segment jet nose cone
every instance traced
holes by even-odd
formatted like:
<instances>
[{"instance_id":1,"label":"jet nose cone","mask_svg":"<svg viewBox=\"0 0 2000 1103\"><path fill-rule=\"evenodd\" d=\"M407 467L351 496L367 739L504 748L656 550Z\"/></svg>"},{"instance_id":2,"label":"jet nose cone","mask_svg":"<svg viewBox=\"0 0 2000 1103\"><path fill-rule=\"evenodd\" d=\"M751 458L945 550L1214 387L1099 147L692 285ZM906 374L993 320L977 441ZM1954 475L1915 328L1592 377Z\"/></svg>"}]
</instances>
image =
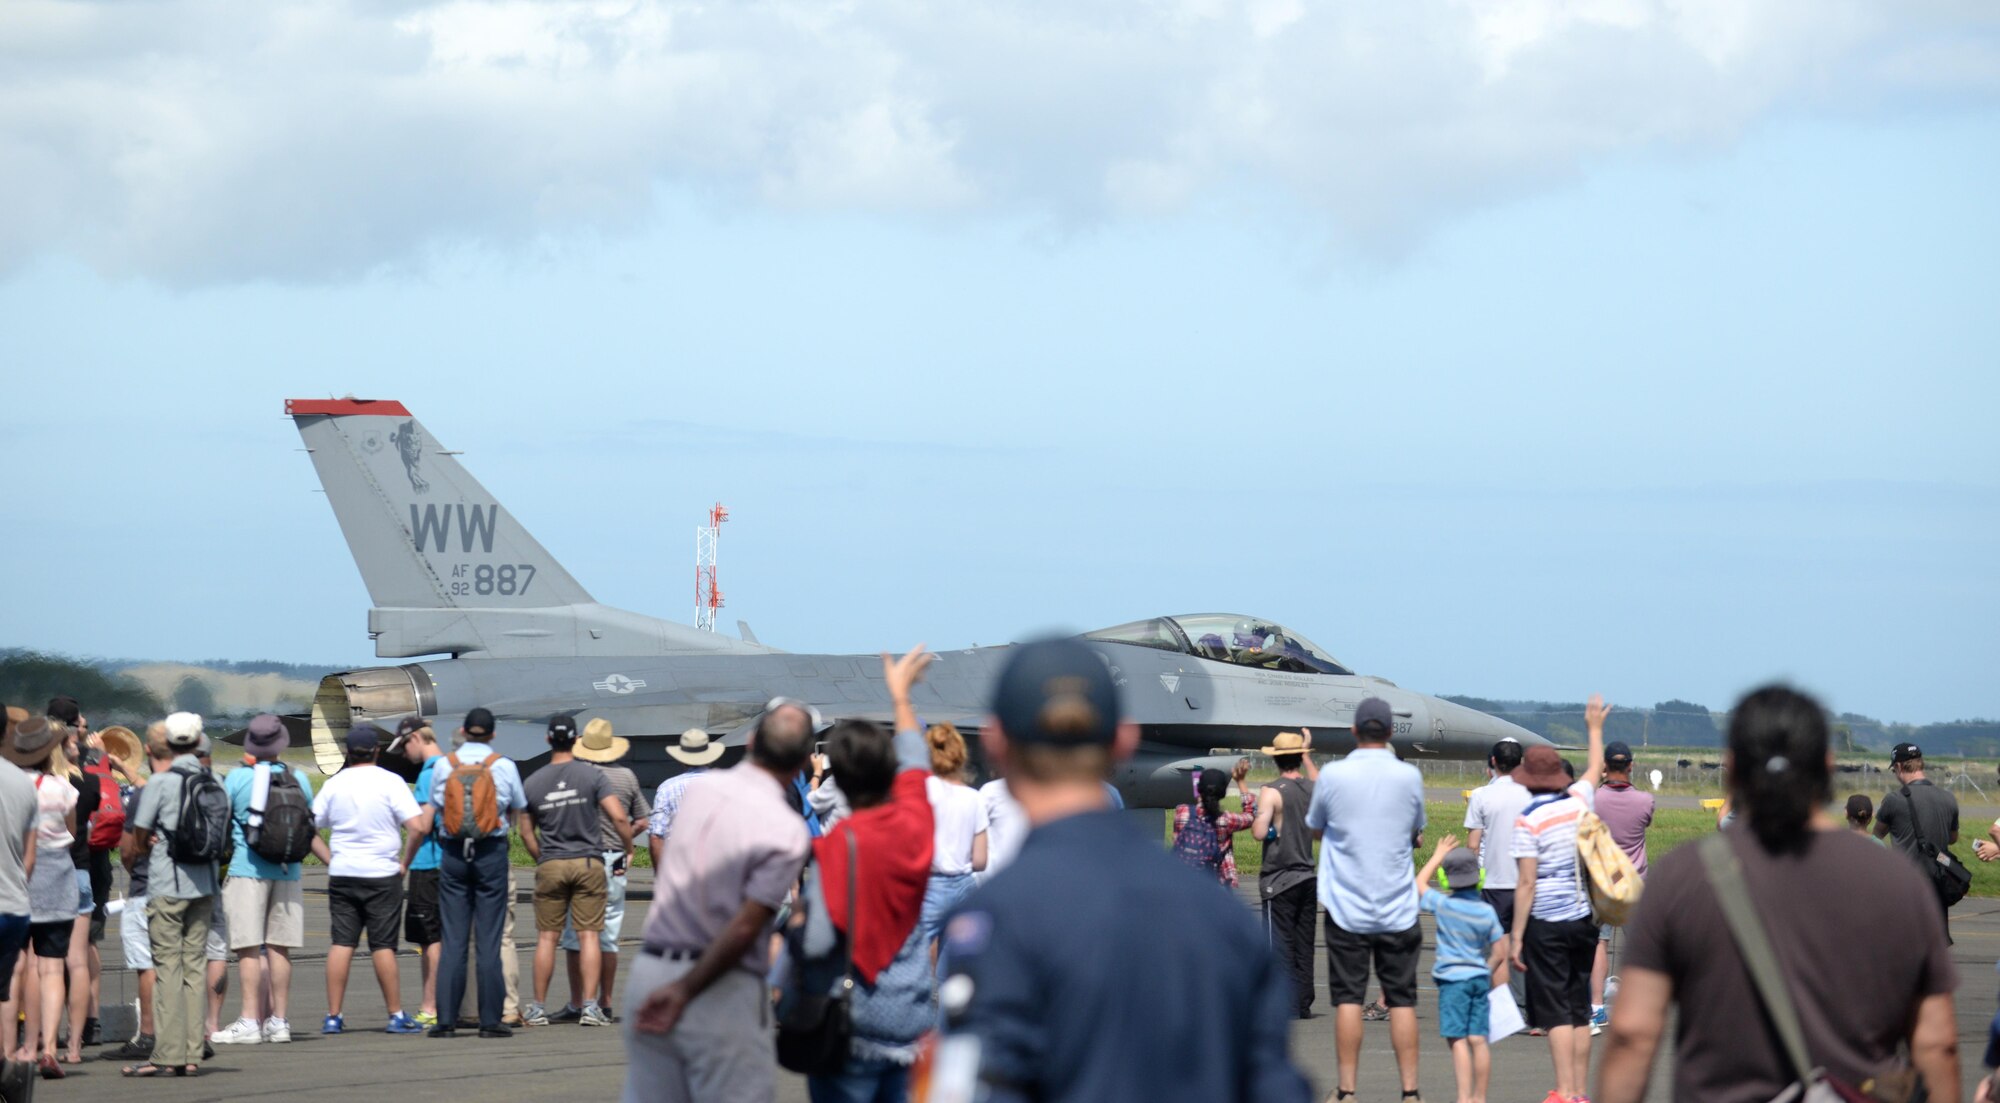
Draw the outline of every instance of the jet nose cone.
<instances>
[{"instance_id":1,"label":"jet nose cone","mask_svg":"<svg viewBox=\"0 0 2000 1103\"><path fill-rule=\"evenodd\" d=\"M1441 719L1444 738L1452 746L1478 752L1474 757L1483 759L1492 745L1505 739L1513 739L1525 747L1549 744L1548 740L1520 726L1505 720L1453 702L1437 700L1432 705L1434 717Z\"/></svg>"}]
</instances>

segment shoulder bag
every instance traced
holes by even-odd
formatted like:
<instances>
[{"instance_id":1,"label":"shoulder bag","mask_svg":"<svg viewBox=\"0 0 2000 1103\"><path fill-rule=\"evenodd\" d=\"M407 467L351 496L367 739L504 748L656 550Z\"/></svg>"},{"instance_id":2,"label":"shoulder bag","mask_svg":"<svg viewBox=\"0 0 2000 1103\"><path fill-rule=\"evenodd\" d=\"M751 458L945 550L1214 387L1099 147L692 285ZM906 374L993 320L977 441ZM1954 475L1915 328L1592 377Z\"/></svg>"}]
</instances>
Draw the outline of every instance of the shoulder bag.
<instances>
[{"instance_id":1,"label":"shoulder bag","mask_svg":"<svg viewBox=\"0 0 2000 1103\"><path fill-rule=\"evenodd\" d=\"M843 1071L848 1061L853 1027L851 1007L853 984L851 955L855 929L857 847L853 831L846 833L847 858L847 926L844 938L839 939L840 974L833 991L802 992L779 1017L776 1046L778 1063L787 1070L806 1075L834 1075ZM795 983L805 971L804 962L795 959L792 965Z\"/></svg>"},{"instance_id":2,"label":"shoulder bag","mask_svg":"<svg viewBox=\"0 0 2000 1103\"><path fill-rule=\"evenodd\" d=\"M1910 785L1905 783L1900 791L1911 819L1914 836L1914 856L1946 909L1953 907L1969 893L1972 879L1971 873L1950 849L1941 849L1924 837L1918 827Z\"/></svg>"},{"instance_id":3,"label":"shoulder bag","mask_svg":"<svg viewBox=\"0 0 2000 1103\"><path fill-rule=\"evenodd\" d=\"M1792 1072L1798 1079L1773 1098L1772 1103L1913 1103L1927 1096L1915 1071L1902 1063L1855 1086L1812 1064L1784 973L1746 886L1739 860L1725 835L1717 834L1698 844L1706 872L1735 944L1748 969L1757 996L1778 1035Z\"/></svg>"}]
</instances>

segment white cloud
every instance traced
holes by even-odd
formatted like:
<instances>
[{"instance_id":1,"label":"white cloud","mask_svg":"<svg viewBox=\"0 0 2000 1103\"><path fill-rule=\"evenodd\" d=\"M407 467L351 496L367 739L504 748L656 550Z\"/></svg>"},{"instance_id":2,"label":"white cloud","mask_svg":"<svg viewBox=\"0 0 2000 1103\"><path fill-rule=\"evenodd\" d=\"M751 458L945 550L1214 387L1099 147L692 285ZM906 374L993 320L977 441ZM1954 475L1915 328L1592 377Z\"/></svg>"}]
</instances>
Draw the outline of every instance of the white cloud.
<instances>
[{"instance_id":1,"label":"white cloud","mask_svg":"<svg viewBox=\"0 0 2000 1103\"><path fill-rule=\"evenodd\" d=\"M1338 239L1393 251L1453 214L1564 179L1593 159L1660 144L1714 148L1771 113L1987 102L2000 95L2000 14L1988 3L1935 0L1391 0L1312 5L1296 0L1050 0L942 6L907 0L495 0L312 0L294 5L235 0L12 0L0 6L0 274L48 253L78 254L100 270L176 283L343 279L468 242L506 249L562 233L626 231L648 217L657 189L682 187L783 208L1024 215L1063 224L1172 213L1219 189L1248 185L1284 196Z\"/></svg>"}]
</instances>

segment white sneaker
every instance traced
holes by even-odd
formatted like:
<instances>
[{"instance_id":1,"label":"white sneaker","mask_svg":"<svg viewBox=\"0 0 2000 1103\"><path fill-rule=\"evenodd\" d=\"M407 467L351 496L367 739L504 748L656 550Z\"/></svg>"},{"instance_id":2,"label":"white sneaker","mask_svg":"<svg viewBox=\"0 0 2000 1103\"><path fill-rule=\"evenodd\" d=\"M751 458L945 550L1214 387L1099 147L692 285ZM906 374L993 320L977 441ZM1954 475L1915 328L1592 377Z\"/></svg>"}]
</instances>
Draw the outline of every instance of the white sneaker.
<instances>
[{"instance_id":1,"label":"white sneaker","mask_svg":"<svg viewBox=\"0 0 2000 1103\"><path fill-rule=\"evenodd\" d=\"M264 1041L272 1043L288 1043L292 1040L287 1019L272 1017L265 1020L262 1028Z\"/></svg>"},{"instance_id":2,"label":"white sneaker","mask_svg":"<svg viewBox=\"0 0 2000 1103\"><path fill-rule=\"evenodd\" d=\"M258 1044L265 1040L258 1023L249 1019L240 1019L210 1035L209 1040L214 1045Z\"/></svg>"}]
</instances>

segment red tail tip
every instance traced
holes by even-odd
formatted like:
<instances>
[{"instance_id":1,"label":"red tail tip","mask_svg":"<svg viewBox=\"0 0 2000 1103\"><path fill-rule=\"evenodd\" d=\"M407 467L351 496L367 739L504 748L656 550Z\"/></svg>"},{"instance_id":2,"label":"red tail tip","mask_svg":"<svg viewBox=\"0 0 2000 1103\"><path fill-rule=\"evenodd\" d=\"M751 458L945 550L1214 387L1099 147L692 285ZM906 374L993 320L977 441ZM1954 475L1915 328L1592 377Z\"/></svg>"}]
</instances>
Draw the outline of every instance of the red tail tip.
<instances>
[{"instance_id":1,"label":"red tail tip","mask_svg":"<svg viewBox=\"0 0 2000 1103\"><path fill-rule=\"evenodd\" d=\"M344 398L340 399L286 399L285 404L285 415L293 417L316 415L335 416L362 415L409 417L409 412L399 401Z\"/></svg>"}]
</instances>

